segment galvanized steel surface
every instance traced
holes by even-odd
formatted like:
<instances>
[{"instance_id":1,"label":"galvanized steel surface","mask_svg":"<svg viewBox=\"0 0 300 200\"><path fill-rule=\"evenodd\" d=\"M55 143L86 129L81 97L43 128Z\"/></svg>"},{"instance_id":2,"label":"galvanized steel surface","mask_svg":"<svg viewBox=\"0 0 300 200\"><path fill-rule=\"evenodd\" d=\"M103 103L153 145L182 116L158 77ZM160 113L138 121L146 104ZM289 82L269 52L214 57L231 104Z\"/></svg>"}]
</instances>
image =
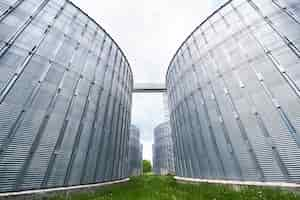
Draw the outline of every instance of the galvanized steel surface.
<instances>
[{"instance_id":1,"label":"galvanized steel surface","mask_svg":"<svg viewBox=\"0 0 300 200\"><path fill-rule=\"evenodd\" d=\"M197 27L179 48L171 61L168 69L166 82L171 115L171 124L174 137L176 176L207 179L225 179L232 180L280 182L300 182L300 86L300 59L300 0L232 0L222 6Z\"/></svg>"},{"instance_id":2,"label":"galvanized steel surface","mask_svg":"<svg viewBox=\"0 0 300 200\"><path fill-rule=\"evenodd\" d=\"M129 169L128 172L130 176L138 176L142 174L142 164L143 156L142 158L143 150L143 146L140 141L140 129L133 125L131 125L130 128L129 144L128 149L129 147L128 160L128 165Z\"/></svg>"},{"instance_id":3,"label":"galvanized steel surface","mask_svg":"<svg viewBox=\"0 0 300 200\"><path fill-rule=\"evenodd\" d=\"M156 174L161 175L172 174L175 172L174 165L173 143L172 139L171 130L169 122L164 122L155 127L154 132L154 143L152 147L153 151L153 172Z\"/></svg>"},{"instance_id":4,"label":"galvanized steel surface","mask_svg":"<svg viewBox=\"0 0 300 200\"><path fill-rule=\"evenodd\" d=\"M127 157L131 106L131 94L133 86L132 74L127 59L112 38L94 21L69 1L59 0L17 0L11 1L1 0L0 7L0 173L0 192L83 184L94 183L122 179L128 176L126 161Z\"/></svg>"}]
</instances>

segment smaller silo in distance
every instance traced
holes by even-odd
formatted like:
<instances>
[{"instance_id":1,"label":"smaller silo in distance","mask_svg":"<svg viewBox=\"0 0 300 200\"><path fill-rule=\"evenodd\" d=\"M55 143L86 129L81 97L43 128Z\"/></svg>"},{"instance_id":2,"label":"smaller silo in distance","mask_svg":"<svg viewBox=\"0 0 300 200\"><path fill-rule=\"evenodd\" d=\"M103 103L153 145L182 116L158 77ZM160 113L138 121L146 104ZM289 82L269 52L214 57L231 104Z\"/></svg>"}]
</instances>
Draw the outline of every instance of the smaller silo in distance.
<instances>
[{"instance_id":1,"label":"smaller silo in distance","mask_svg":"<svg viewBox=\"0 0 300 200\"><path fill-rule=\"evenodd\" d=\"M140 142L140 132L139 128L134 125L131 125L130 130L129 142L128 161L128 168L129 176L138 176L142 174L142 145Z\"/></svg>"},{"instance_id":2,"label":"smaller silo in distance","mask_svg":"<svg viewBox=\"0 0 300 200\"><path fill-rule=\"evenodd\" d=\"M153 149L153 172L158 175L161 175L174 174L175 169L174 168L174 160L173 145L171 133L171 130L169 122L165 122L160 124L154 129L154 143L152 147Z\"/></svg>"}]
</instances>

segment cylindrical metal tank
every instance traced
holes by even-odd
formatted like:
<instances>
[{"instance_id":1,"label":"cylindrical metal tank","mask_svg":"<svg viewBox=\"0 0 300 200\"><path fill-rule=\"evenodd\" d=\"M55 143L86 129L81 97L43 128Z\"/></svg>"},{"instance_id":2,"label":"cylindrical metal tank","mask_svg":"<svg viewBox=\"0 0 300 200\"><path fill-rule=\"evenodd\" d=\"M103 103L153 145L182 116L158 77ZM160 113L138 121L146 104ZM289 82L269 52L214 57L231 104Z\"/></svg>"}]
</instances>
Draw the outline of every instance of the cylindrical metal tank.
<instances>
[{"instance_id":1,"label":"cylindrical metal tank","mask_svg":"<svg viewBox=\"0 0 300 200\"><path fill-rule=\"evenodd\" d=\"M12 0L0 2L0 173L0 192L33 189L93 183L121 179L128 176L126 172L126 160L131 108L131 93L133 85L132 73L128 61L114 40L92 19L68 0Z\"/></svg>"},{"instance_id":2,"label":"cylindrical metal tank","mask_svg":"<svg viewBox=\"0 0 300 200\"><path fill-rule=\"evenodd\" d=\"M174 163L173 144L172 139L171 130L169 122L164 122L155 127L154 132L154 143L152 147L153 149L153 172L156 174L160 175L173 174L175 170L174 167Z\"/></svg>"},{"instance_id":3,"label":"cylindrical metal tank","mask_svg":"<svg viewBox=\"0 0 300 200\"><path fill-rule=\"evenodd\" d=\"M143 173L143 145L144 144L140 143L140 148L139 151L140 149L139 155L140 164L139 162L140 165L140 175L144 174Z\"/></svg>"},{"instance_id":4,"label":"cylindrical metal tank","mask_svg":"<svg viewBox=\"0 0 300 200\"><path fill-rule=\"evenodd\" d=\"M131 125L130 128L129 145L128 162L129 168L129 172L128 172L130 176L138 176L142 174L142 145L140 142L140 129L137 127L133 125Z\"/></svg>"},{"instance_id":5,"label":"cylindrical metal tank","mask_svg":"<svg viewBox=\"0 0 300 200\"><path fill-rule=\"evenodd\" d=\"M267 181L300 182L300 64L300 1L296 0L230 0L218 9L195 29L182 44L172 59L169 66L166 79L171 116L171 124L175 139L176 171L177 176L210 179L222 179L252 181Z\"/></svg>"}]
</instances>

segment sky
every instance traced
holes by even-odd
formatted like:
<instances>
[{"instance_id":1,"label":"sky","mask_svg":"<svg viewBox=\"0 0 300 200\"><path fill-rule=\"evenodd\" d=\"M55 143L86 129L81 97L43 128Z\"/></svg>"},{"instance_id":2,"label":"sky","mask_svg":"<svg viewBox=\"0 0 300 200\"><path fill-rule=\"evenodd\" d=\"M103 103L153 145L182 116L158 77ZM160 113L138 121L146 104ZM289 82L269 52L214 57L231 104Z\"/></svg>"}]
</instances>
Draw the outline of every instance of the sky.
<instances>
[{"instance_id":1,"label":"sky","mask_svg":"<svg viewBox=\"0 0 300 200\"><path fill-rule=\"evenodd\" d=\"M219 5L222 0L126 0L71 0L78 6L99 23L114 39L119 45L126 55L131 66L135 83L164 83L168 65L173 55L184 40L192 31L202 21ZM152 160L153 129L160 123L164 122L165 118L163 112L163 99L161 94L133 94L132 123L141 129L141 141L144 146L143 155L144 159Z\"/></svg>"}]
</instances>

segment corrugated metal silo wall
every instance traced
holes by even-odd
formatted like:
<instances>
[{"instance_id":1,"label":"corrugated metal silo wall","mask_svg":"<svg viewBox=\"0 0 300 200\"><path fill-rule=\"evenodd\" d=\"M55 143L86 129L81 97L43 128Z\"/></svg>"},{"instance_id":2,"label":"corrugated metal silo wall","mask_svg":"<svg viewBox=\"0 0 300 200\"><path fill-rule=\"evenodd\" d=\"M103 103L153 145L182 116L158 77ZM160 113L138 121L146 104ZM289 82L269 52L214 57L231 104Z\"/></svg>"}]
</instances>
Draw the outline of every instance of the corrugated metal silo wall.
<instances>
[{"instance_id":1,"label":"corrugated metal silo wall","mask_svg":"<svg viewBox=\"0 0 300 200\"><path fill-rule=\"evenodd\" d=\"M155 127L154 132L154 143L152 147L153 149L153 170L155 174L163 175L168 174L173 174L175 170L174 167L174 162L173 145L170 126L169 122L164 122Z\"/></svg>"},{"instance_id":2,"label":"corrugated metal silo wall","mask_svg":"<svg viewBox=\"0 0 300 200\"><path fill-rule=\"evenodd\" d=\"M69 1L59 0L1 0L0 5L0 192L83 184L100 182L124 178L128 176L126 165L131 106L132 75L128 62L116 43L100 26Z\"/></svg>"},{"instance_id":3,"label":"corrugated metal silo wall","mask_svg":"<svg viewBox=\"0 0 300 200\"><path fill-rule=\"evenodd\" d=\"M142 164L141 166L142 160L142 147L140 141L140 129L133 125L130 126L129 146L128 160L129 170L129 175L132 176L138 176L142 174Z\"/></svg>"},{"instance_id":4,"label":"corrugated metal silo wall","mask_svg":"<svg viewBox=\"0 0 300 200\"><path fill-rule=\"evenodd\" d=\"M177 51L170 64L167 75L167 85L171 114L171 123L175 139L176 171L177 176L211 179L220 179L258 181L273 181L300 182L300 65L300 0L233 0L228 2L215 12L193 31Z\"/></svg>"}]
</instances>

